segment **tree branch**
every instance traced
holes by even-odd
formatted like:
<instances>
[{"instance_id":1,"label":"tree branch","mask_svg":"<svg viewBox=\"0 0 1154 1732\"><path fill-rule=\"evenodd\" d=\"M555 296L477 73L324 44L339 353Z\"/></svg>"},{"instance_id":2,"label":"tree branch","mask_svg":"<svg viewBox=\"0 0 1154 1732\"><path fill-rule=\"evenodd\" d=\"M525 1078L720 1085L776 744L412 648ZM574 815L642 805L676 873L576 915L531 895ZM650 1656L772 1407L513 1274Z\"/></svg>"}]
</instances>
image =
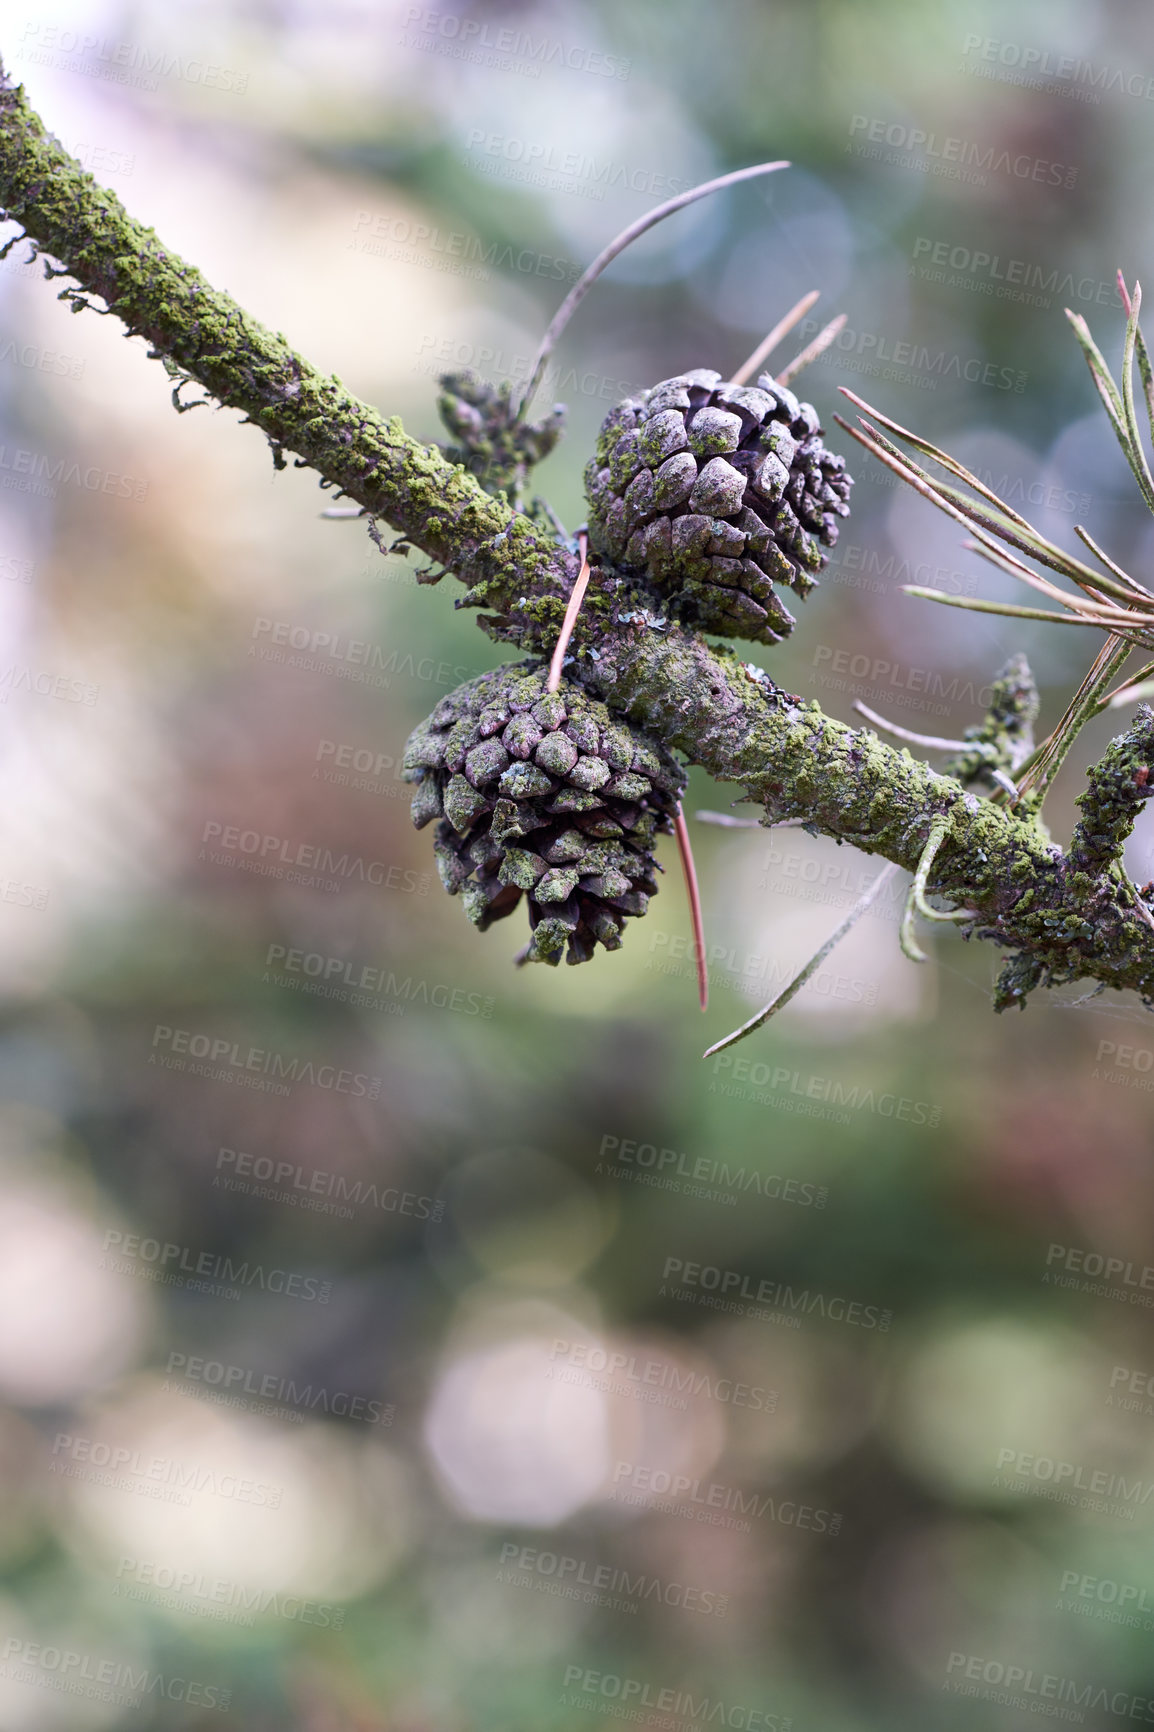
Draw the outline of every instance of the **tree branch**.
<instances>
[{"instance_id":1,"label":"tree branch","mask_svg":"<svg viewBox=\"0 0 1154 1732\"><path fill-rule=\"evenodd\" d=\"M1112 742L1101 760L1088 771L1089 786L1076 802L1082 813L1071 842L1070 861L1075 871L1099 877L1121 863L1125 842L1137 817L1154 792L1154 709L1142 705L1131 728Z\"/></svg>"},{"instance_id":2,"label":"tree branch","mask_svg":"<svg viewBox=\"0 0 1154 1732\"><path fill-rule=\"evenodd\" d=\"M1086 976L1154 998L1154 933L1114 866L1123 836L1120 799L1132 823L1142 768L1154 747L1149 723L1141 721L1082 800L1089 803L1072 856L1063 855L1036 823L966 791L962 784L775 686L768 676L665 617L657 600L639 584L603 569L590 589L573 642L569 673L618 710L766 809L767 822L798 817L815 830L914 871L936 818L949 820L927 889L978 915L977 931L1014 952L995 1003L1020 1003L1031 986ZM435 447L422 445L294 352L284 337L267 330L138 222L48 134L18 86L0 69L0 202L31 240L81 286L61 291L79 311L94 294L181 380L190 379L262 430L278 458L287 450L470 587L464 602L492 610L483 623L493 636L535 656L549 655L578 568L575 556ZM1000 741L1021 722L999 711L979 738Z\"/></svg>"},{"instance_id":3,"label":"tree branch","mask_svg":"<svg viewBox=\"0 0 1154 1732\"><path fill-rule=\"evenodd\" d=\"M86 291L150 343L153 355L201 384L220 403L239 410L266 434L275 452L292 451L372 515L385 518L432 558L463 573L486 570L485 548L499 545L502 571L521 544L524 524L505 503L486 494L467 473L406 434L397 418L387 419L297 355L283 336L269 331L129 215L113 193L99 186L46 130L23 93L0 67L0 196L7 214ZM558 582L567 568L567 557L540 536L528 536L523 550L528 564L541 566ZM74 287L61 291L79 312L88 302Z\"/></svg>"}]
</instances>

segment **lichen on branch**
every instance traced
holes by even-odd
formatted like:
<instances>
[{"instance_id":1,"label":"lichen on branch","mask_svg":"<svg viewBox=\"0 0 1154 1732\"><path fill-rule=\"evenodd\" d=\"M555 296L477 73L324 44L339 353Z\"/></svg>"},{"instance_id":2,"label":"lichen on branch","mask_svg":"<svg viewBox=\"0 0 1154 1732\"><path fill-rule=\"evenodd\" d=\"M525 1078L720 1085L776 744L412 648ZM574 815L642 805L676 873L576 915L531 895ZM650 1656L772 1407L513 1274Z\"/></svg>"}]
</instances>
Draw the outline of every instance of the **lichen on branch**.
<instances>
[{"instance_id":1,"label":"lichen on branch","mask_svg":"<svg viewBox=\"0 0 1154 1732\"><path fill-rule=\"evenodd\" d=\"M1075 801L1082 814L1071 841L1070 860L1075 871L1099 878L1121 863L1125 843L1139 814L1154 793L1154 709L1142 704L1130 729L1110 743L1101 760L1088 771L1088 787Z\"/></svg>"}]
</instances>

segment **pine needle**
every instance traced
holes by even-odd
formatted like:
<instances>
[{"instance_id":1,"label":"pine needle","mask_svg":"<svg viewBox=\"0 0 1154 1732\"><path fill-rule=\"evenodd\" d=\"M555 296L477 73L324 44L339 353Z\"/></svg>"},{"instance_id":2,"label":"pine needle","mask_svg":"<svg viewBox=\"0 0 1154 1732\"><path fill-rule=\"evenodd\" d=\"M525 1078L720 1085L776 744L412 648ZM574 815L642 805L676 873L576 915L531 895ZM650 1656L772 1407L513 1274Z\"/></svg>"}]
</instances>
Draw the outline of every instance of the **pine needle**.
<instances>
[{"instance_id":1,"label":"pine needle","mask_svg":"<svg viewBox=\"0 0 1154 1732\"><path fill-rule=\"evenodd\" d=\"M826 942L776 998L749 1020L723 1039L706 1049L703 1057L707 1058L739 1042L760 1027L795 997L817 970L825 959L865 913L886 885L900 869L895 863L887 864Z\"/></svg>"},{"instance_id":2,"label":"pine needle","mask_svg":"<svg viewBox=\"0 0 1154 1732\"><path fill-rule=\"evenodd\" d=\"M742 385L756 375L769 355L782 339L794 328L820 297L820 290L814 289L805 294L785 316L775 325L728 382L732 385Z\"/></svg>"},{"instance_id":3,"label":"pine needle","mask_svg":"<svg viewBox=\"0 0 1154 1732\"><path fill-rule=\"evenodd\" d=\"M546 687L548 693L556 692L560 686L565 653L572 635L588 585L590 574L587 550L587 537L585 531L580 531L578 538L581 560L581 565L567 604L560 632L552 655Z\"/></svg>"},{"instance_id":4,"label":"pine needle","mask_svg":"<svg viewBox=\"0 0 1154 1732\"><path fill-rule=\"evenodd\" d=\"M546 331L534 361L527 386L513 418L514 423L522 418L541 383L549 357L576 309L602 273L632 242L671 214L714 192L750 179L791 166L786 159L752 166L718 177L692 188L646 213L625 228L597 255L565 298Z\"/></svg>"}]
</instances>

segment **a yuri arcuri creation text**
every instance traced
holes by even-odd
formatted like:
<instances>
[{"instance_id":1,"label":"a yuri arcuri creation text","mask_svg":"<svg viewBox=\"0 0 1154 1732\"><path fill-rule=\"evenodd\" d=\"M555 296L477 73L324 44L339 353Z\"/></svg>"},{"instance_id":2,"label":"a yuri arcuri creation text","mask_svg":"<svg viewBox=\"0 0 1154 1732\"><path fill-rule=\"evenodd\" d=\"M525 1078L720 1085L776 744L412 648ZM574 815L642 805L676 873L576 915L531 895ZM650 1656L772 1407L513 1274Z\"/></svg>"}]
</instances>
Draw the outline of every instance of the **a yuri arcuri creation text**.
<instances>
[{"instance_id":1,"label":"a yuri arcuri creation text","mask_svg":"<svg viewBox=\"0 0 1154 1732\"><path fill-rule=\"evenodd\" d=\"M595 1172L612 1178L630 1180L707 1201L721 1201L733 1205L739 1197L753 1196L824 1209L829 1195L826 1186L714 1157L698 1156L645 1141L606 1133L602 1137Z\"/></svg>"}]
</instances>

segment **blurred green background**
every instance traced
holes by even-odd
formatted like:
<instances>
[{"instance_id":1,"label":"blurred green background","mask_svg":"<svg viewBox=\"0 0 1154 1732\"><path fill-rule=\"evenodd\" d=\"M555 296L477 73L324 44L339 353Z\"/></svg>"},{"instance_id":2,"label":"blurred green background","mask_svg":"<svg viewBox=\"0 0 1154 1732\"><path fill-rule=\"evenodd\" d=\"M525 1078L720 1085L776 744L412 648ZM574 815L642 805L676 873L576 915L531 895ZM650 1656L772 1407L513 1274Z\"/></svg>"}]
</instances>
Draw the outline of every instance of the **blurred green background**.
<instances>
[{"instance_id":1,"label":"blurred green background","mask_svg":"<svg viewBox=\"0 0 1154 1732\"><path fill-rule=\"evenodd\" d=\"M452 686L503 659L466 614L350 523L321 520L324 494L228 412L173 413L165 374L112 320L72 315L17 245L0 264L0 719L3 742L3 1166L0 1203L0 1728L298 1727L321 1732L475 1732L629 1724L836 1732L1154 1721L1153 1026L1137 1000L1040 994L1021 1017L990 1013L995 955L935 930L926 968L900 956L895 900L870 915L780 1019L717 1062L699 1058L813 952L875 868L801 832L694 830L713 962L709 1016L696 1010L686 905L670 843L664 892L617 953L578 970L512 969L520 919L480 937L440 889L397 769L408 731ZM980 719L982 689L1015 649L1030 652L1050 726L1098 646L1091 636L938 609L900 594L902 582L1007 596L948 521L887 483L831 422L843 384L957 453L1046 531L1071 546L1079 522L1141 575L1154 545L1062 311L1082 311L1113 362L1123 332L1113 273L1143 276L1153 247L1154 24L1139 6L815 1L430 7L379 0L4 3L0 50L51 128L157 233L303 352L422 438L436 438L436 373L455 365L520 379L564 288L617 229L686 184L779 155L796 166L680 213L617 263L567 330L539 402L568 402L569 435L535 478L570 531L582 520L581 472L601 419L618 397L688 366L731 372L804 290L822 290L809 330L844 309L843 337L800 381L857 476L853 515L789 646L755 654L781 682L850 720L855 697L909 728L951 735ZM1067 839L1084 768L1110 734L1099 724L1080 743L1051 801L1054 834ZM305 848L346 863L318 881L255 869ZM1138 881L1154 874L1154 835L1144 820L1130 848ZM686 810L730 800L695 772Z\"/></svg>"}]
</instances>

